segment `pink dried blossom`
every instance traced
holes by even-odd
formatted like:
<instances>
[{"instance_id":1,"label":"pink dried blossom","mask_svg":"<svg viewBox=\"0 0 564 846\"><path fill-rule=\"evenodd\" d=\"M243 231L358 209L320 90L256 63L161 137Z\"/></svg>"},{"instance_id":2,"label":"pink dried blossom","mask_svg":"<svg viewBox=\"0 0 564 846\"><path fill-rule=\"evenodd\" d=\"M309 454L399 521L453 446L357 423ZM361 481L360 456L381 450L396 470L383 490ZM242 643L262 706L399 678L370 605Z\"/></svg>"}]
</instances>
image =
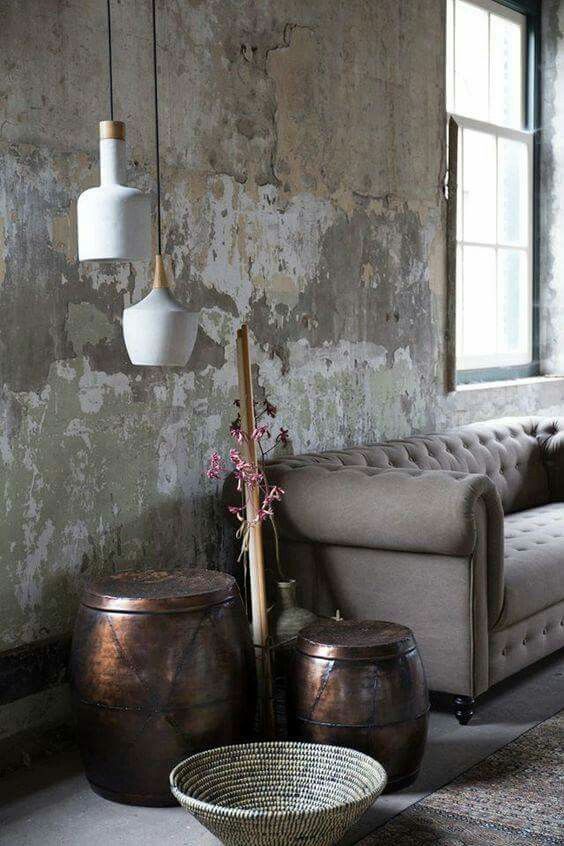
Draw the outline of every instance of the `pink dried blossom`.
<instances>
[{"instance_id":1,"label":"pink dried blossom","mask_svg":"<svg viewBox=\"0 0 564 846\"><path fill-rule=\"evenodd\" d=\"M231 448L229 454L230 461L237 467L245 461L240 454L235 448Z\"/></svg>"},{"instance_id":2,"label":"pink dried blossom","mask_svg":"<svg viewBox=\"0 0 564 846\"><path fill-rule=\"evenodd\" d=\"M210 456L208 469L206 471L206 476L211 479L221 479L221 474L225 469L225 462L218 453L214 451Z\"/></svg>"},{"instance_id":3,"label":"pink dried blossom","mask_svg":"<svg viewBox=\"0 0 564 846\"><path fill-rule=\"evenodd\" d=\"M267 425L263 425L256 427L253 431L251 436L254 441L258 442L264 437L270 438L271 434L269 429Z\"/></svg>"},{"instance_id":4,"label":"pink dried blossom","mask_svg":"<svg viewBox=\"0 0 564 846\"><path fill-rule=\"evenodd\" d=\"M244 507L228 506L228 511L232 514L236 516L241 521L243 521L244 517L244 511L245 511Z\"/></svg>"},{"instance_id":5,"label":"pink dried blossom","mask_svg":"<svg viewBox=\"0 0 564 846\"><path fill-rule=\"evenodd\" d=\"M281 427L277 439L283 446L287 445L289 441L289 430Z\"/></svg>"},{"instance_id":6,"label":"pink dried blossom","mask_svg":"<svg viewBox=\"0 0 564 846\"><path fill-rule=\"evenodd\" d=\"M273 486L267 489L262 504L258 511L257 516L258 521L261 522L268 517L273 517L272 504L275 501L279 501L284 493L284 490L278 486Z\"/></svg>"},{"instance_id":7,"label":"pink dried blossom","mask_svg":"<svg viewBox=\"0 0 564 846\"><path fill-rule=\"evenodd\" d=\"M266 457L279 442L285 446L289 441L289 431L282 426L274 439L270 426L259 422L266 416L276 418L278 408L267 400L255 404L255 410L259 410L254 428L251 434L243 430L240 411L230 425L229 433L236 443L229 451L229 461L232 465L238 491L242 494L254 493L250 507L251 517L243 497L241 506L229 505L228 510L240 524L237 536L241 541L241 555L248 553L251 528L268 519L274 524L274 505L284 494L284 490L276 485L270 485L266 476L262 469ZM212 452L206 474L211 479L220 479L228 465L217 452ZM245 445L252 447L248 452L254 456L254 443L258 444L259 459L251 460L245 456ZM266 449L263 440L273 438L270 447ZM235 400L234 405L240 410L240 401Z\"/></svg>"},{"instance_id":8,"label":"pink dried blossom","mask_svg":"<svg viewBox=\"0 0 564 846\"><path fill-rule=\"evenodd\" d=\"M240 427L240 425L237 425L236 422L231 424L230 431L230 435L240 444L244 442L245 438L245 434Z\"/></svg>"},{"instance_id":9,"label":"pink dried blossom","mask_svg":"<svg viewBox=\"0 0 564 846\"><path fill-rule=\"evenodd\" d=\"M272 503L275 501L280 501L284 491L281 487L275 485L267 488L260 510L259 508L259 519L264 519L265 516L273 516L272 507Z\"/></svg>"},{"instance_id":10,"label":"pink dried blossom","mask_svg":"<svg viewBox=\"0 0 564 846\"><path fill-rule=\"evenodd\" d=\"M282 496L285 492L281 487L277 486L272 486L268 491L268 492L264 501L268 500L269 503L275 500L280 501Z\"/></svg>"},{"instance_id":11,"label":"pink dried blossom","mask_svg":"<svg viewBox=\"0 0 564 846\"><path fill-rule=\"evenodd\" d=\"M230 451L230 459L235 468L234 472L237 479L237 489L242 492L244 484L253 489L263 481L263 474L259 471L257 467L244 459L237 450L232 448Z\"/></svg>"}]
</instances>

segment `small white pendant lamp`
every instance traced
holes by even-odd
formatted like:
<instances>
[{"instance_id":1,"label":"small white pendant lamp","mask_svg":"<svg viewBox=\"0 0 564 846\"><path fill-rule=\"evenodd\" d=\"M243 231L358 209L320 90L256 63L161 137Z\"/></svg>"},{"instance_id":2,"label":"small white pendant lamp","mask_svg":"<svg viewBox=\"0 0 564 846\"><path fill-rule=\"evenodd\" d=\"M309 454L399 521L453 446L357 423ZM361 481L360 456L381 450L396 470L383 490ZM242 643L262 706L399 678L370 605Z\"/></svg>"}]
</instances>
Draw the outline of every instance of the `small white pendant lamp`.
<instances>
[{"instance_id":1,"label":"small white pendant lamp","mask_svg":"<svg viewBox=\"0 0 564 846\"><path fill-rule=\"evenodd\" d=\"M111 39L111 17L110 0L107 3L110 92L110 107L111 121L100 121L100 185L85 191L80 195L77 205L78 253L79 261L132 261L149 259L151 252L151 220L150 197L139 190L126 185L125 124L114 120Z\"/></svg>"},{"instance_id":2,"label":"small white pendant lamp","mask_svg":"<svg viewBox=\"0 0 564 846\"><path fill-rule=\"evenodd\" d=\"M153 289L145 298L138 303L125 309L123 316L123 334L129 357L133 364L145 366L185 366L192 352L196 338L198 326L198 314L187 310L175 300L169 289L161 255L157 254L155 260L155 271Z\"/></svg>"},{"instance_id":3,"label":"small white pendant lamp","mask_svg":"<svg viewBox=\"0 0 564 846\"><path fill-rule=\"evenodd\" d=\"M198 324L198 313L189 311L176 301L169 289L162 258L161 192L158 106L156 25L155 0L152 0L153 32L154 91L157 191L157 214L158 252L155 258L155 271L152 291L140 302L125 309L123 315L123 336L130 360L134 365L149 366L185 366L193 350L197 334Z\"/></svg>"}]
</instances>

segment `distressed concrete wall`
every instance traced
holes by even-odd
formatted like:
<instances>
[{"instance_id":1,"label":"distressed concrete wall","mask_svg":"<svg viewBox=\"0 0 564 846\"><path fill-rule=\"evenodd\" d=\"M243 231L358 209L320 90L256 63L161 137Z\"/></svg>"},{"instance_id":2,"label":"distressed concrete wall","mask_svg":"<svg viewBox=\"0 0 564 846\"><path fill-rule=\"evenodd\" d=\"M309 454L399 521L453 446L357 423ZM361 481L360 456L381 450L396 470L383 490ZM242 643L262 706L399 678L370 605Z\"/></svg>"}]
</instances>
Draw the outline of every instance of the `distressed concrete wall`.
<instances>
[{"instance_id":1,"label":"distressed concrete wall","mask_svg":"<svg viewBox=\"0 0 564 846\"><path fill-rule=\"evenodd\" d=\"M564 410L561 383L444 393L445 287L443 0L160 0L158 5L161 87L164 244L178 297L202 311L197 346L184 371L131 367L121 339L122 307L147 293L152 272L148 265L105 266L77 265L73 208L78 193L97 182L97 120L108 117L105 5L97 0L5 0L0 11L0 150L0 346L4 519L0 539L0 650L70 630L80 576L114 567L185 564L229 568L233 555L222 530L216 491L201 474L209 450L224 445L235 395L234 334L242 320L250 322L258 381L281 410L297 451L354 443L508 413ZM150 15L149 0L113 2L116 116L127 121L131 183L152 191L154 174ZM3 711L2 733L60 713L61 703L51 692ZM561 41L553 40L551 83L561 85ZM562 113L553 107L551 138L562 137ZM562 189L562 161L554 159L552 180ZM546 212L551 235L556 227L557 200Z\"/></svg>"},{"instance_id":2,"label":"distressed concrete wall","mask_svg":"<svg viewBox=\"0 0 564 846\"><path fill-rule=\"evenodd\" d=\"M543 91L542 128L543 140L541 166L541 226L543 237L541 244L541 350L545 372L564 372L564 137L564 0L543 0L542 44L543 48Z\"/></svg>"}]
</instances>

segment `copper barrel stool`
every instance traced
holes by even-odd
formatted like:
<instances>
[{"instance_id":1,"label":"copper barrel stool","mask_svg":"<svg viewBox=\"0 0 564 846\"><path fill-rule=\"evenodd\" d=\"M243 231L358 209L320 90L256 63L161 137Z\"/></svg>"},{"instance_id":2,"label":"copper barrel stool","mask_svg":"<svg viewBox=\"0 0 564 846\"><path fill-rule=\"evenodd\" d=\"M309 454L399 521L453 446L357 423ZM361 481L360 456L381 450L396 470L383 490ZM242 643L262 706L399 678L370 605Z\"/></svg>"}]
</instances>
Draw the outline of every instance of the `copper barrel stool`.
<instances>
[{"instance_id":1,"label":"copper barrel stool","mask_svg":"<svg viewBox=\"0 0 564 846\"><path fill-rule=\"evenodd\" d=\"M161 806L177 804L169 792L169 772L175 764L193 752L246 739L252 732L256 701L255 664L249 628L235 580L227 574L205 570L125 572L91 583L84 592L75 627L71 663L71 676L77 712L79 742L87 777L93 789L106 798L130 804Z\"/></svg>"},{"instance_id":2,"label":"copper barrel stool","mask_svg":"<svg viewBox=\"0 0 564 846\"><path fill-rule=\"evenodd\" d=\"M288 690L290 731L294 737L307 741L351 747L370 755L383 765L388 775L387 792L398 790L411 784L417 776L424 751L428 725L429 700L423 667L413 634L409 628L392 623L379 621L330 621L312 623L299 633Z\"/></svg>"}]
</instances>

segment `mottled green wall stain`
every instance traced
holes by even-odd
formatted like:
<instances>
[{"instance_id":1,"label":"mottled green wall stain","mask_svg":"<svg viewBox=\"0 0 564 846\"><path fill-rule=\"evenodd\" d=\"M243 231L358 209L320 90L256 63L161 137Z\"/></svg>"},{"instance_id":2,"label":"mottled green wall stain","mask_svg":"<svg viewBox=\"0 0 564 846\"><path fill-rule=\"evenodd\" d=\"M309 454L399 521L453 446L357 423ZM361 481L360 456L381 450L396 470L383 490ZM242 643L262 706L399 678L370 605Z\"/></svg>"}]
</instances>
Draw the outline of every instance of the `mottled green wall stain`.
<instances>
[{"instance_id":1,"label":"mottled green wall stain","mask_svg":"<svg viewBox=\"0 0 564 846\"><path fill-rule=\"evenodd\" d=\"M76 355L81 355L86 345L93 345L112 338L117 328L115 324L111 322L107 316L92 304L87 302L69 303L66 325L66 331Z\"/></svg>"}]
</instances>

